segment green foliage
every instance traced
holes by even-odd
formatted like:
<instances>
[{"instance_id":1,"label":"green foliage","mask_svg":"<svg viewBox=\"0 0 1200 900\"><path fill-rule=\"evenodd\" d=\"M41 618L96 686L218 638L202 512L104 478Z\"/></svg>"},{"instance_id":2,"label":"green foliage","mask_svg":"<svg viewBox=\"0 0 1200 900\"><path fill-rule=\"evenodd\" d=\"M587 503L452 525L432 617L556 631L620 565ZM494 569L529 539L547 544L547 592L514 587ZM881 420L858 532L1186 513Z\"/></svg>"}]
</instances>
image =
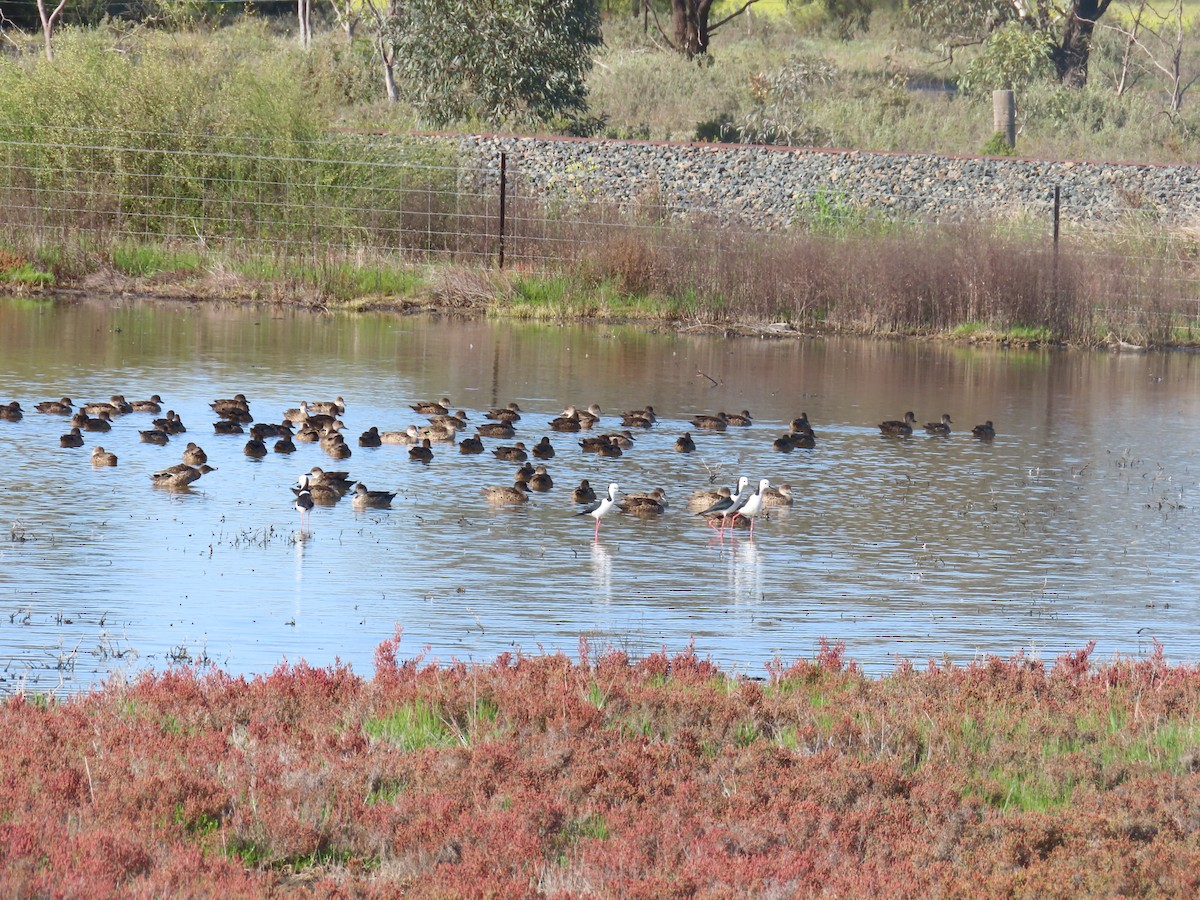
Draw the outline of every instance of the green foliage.
<instances>
[{"instance_id":1,"label":"green foliage","mask_svg":"<svg viewBox=\"0 0 1200 900\"><path fill-rule=\"evenodd\" d=\"M993 133L980 149L980 154L986 156L1012 156L1016 153L1014 146L1008 142L1007 137L1004 132L998 131Z\"/></svg>"},{"instance_id":2,"label":"green foliage","mask_svg":"<svg viewBox=\"0 0 1200 900\"><path fill-rule=\"evenodd\" d=\"M812 124L807 115L807 108L817 90L831 84L837 77L837 69L823 58L813 55L797 55L773 74L757 76L752 82L755 103L738 125L736 132L744 142L761 144L820 145L827 142L828 136L821 128Z\"/></svg>"},{"instance_id":3,"label":"green foliage","mask_svg":"<svg viewBox=\"0 0 1200 900\"><path fill-rule=\"evenodd\" d=\"M602 41L597 0L547 0L535 4L519 0L497 0L484 6L467 0L411 0L402 5L388 32L396 51L396 70L402 89L425 119L440 126L458 120L482 121L491 125L539 126L547 123L579 121L586 111L586 76L592 65L592 54Z\"/></svg>"},{"instance_id":4,"label":"green foliage","mask_svg":"<svg viewBox=\"0 0 1200 900\"><path fill-rule=\"evenodd\" d=\"M972 61L959 85L964 90L1005 89L1020 90L1035 82L1050 80L1055 73L1051 58L1055 43L1048 33L1027 28L1014 21L992 32L985 43L983 52Z\"/></svg>"},{"instance_id":5,"label":"green foliage","mask_svg":"<svg viewBox=\"0 0 1200 900\"><path fill-rule=\"evenodd\" d=\"M390 743L405 751L409 751L432 747L449 747L457 743L454 735L441 716L437 707L423 701L418 701L402 706L381 717L370 717L364 723L364 731L373 738Z\"/></svg>"},{"instance_id":6,"label":"green foliage","mask_svg":"<svg viewBox=\"0 0 1200 900\"><path fill-rule=\"evenodd\" d=\"M919 31L936 43L952 39L978 39L987 35L992 29L1009 22L1017 21L1020 17L1015 5L1007 0L919 0L911 0L908 4L908 15Z\"/></svg>"},{"instance_id":7,"label":"green foliage","mask_svg":"<svg viewBox=\"0 0 1200 900\"><path fill-rule=\"evenodd\" d=\"M805 227L810 233L835 236L843 236L849 233L862 230L866 222L865 213L851 201L844 192L821 188L798 203L794 220L796 224Z\"/></svg>"},{"instance_id":8,"label":"green foliage","mask_svg":"<svg viewBox=\"0 0 1200 900\"><path fill-rule=\"evenodd\" d=\"M0 282L16 285L22 285L34 287L48 287L54 284L56 280L53 273L40 269L29 263L23 263L17 266L0 270Z\"/></svg>"}]
</instances>

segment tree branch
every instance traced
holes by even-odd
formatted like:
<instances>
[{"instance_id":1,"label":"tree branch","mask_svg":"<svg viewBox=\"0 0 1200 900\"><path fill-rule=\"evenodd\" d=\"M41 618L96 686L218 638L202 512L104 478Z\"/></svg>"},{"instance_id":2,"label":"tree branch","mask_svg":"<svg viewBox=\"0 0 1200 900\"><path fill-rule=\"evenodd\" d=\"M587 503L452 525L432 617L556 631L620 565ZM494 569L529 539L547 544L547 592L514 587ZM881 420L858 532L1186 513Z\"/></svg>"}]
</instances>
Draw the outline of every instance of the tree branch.
<instances>
[{"instance_id":1,"label":"tree branch","mask_svg":"<svg viewBox=\"0 0 1200 900\"><path fill-rule=\"evenodd\" d=\"M737 10L716 23L709 26L708 31L710 34L726 23L745 12L749 7L759 0L746 0L746 2Z\"/></svg>"}]
</instances>

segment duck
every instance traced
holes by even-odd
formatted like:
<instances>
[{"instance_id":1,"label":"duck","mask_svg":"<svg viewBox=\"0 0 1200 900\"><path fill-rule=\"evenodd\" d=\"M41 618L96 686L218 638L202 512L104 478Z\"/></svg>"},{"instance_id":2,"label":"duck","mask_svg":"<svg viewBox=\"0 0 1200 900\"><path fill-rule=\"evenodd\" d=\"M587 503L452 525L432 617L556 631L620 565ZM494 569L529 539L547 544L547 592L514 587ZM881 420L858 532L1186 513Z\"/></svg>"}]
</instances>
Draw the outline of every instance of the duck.
<instances>
[{"instance_id":1,"label":"duck","mask_svg":"<svg viewBox=\"0 0 1200 900\"><path fill-rule=\"evenodd\" d=\"M460 453L466 455L483 453L484 447L481 437L478 433L473 436L466 438L459 442L459 447Z\"/></svg>"},{"instance_id":2,"label":"duck","mask_svg":"<svg viewBox=\"0 0 1200 900\"><path fill-rule=\"evenodd\" d=\"M278 437L285 434L291 435L293 427L290 422L285 421L278 424L266 422L259 422L254 424L250 430L251 435L262 439L270 437Z\"/></svg>"},{"instance_id":3,"label":"duck","mask_svg":"<svg viewBox=\"0 0 1200 900\"><path fill-rule=\"evenodd\" d=\"M268 452L266 445L261 439L252 437L244 446L243 452L247 457L256 458L262 458L266 456Z\"/></svg>"},{"instance_id":4,"label":"duck","mask_svg":"<svg viewBox=\"0 0 1200 900\"><path fill-rule=\"evenodd\" d=\"M515 436L515 430L510 422L502 421L483 423L477 427L477 431L479 435L490 437L509 439Z\"/></svg>"},{"instance_id":5,"label":"duck","mask_svg":"<svg viewBox=\"0 0 1200 900\"><path fill-rule=\"evenodd\" d=\"M904 415L903 421L895 420L888 420L879 424L880 432L885 435L911 435L913 430L913 426L916 422L916 416L912 411L908 411Z\"/></svg>"},{"instance_id":6,"label":"duck","mask_svg":"<svg viewBox=\"0 0 1200 900\"><path fill-rule=\"evenodd\" d=\"M543 436L539 442L532 447L530 451L535 458L546 460L551 459L555 456L555 449L551 444L547 436Z\"/></svg>"},{"instance_id":7,"label":"duck","mask_svg":"<svg viewBox=\"0 0 1200 900\"><path fill-rule=\"evenodd\" d=\"M321 437L321 433L312 425L305 423L299 426L298 430L294 436L294 440L307 443L311 443L319 441Z\"/></svg>"},{"instance_id":8,"label":"duck","mask_svg":"<svg viewBox=\"0 0 1200 900\"><path fill-rule=\"evenodd\" d=\"M764 508L770 508L789 507L793 505L793 496L790 483L781 483L778 487L769 486L763 495L762 504Z\"/></svg>"},{"instance_id":9,"label":"duck","mask_svg":"<svg viewBox=\"0 0 1200 900\"><path fill-rule=\"evenodd\" d=\"M469 417L465 411L460 410L453 414L437 415L428 417L431 425L437 427L452 427L456 430L461 430L465 428Z\"/></svg>"},{"instance_id":10,"label":"duck","mask_svg":"<svg viewBox=\"0 0 1200 900\"><path fill-rule=\"evenodd\" d=\"M530 463L525 461L515 474L515 480L523 480L528 482L536 472L535 467Z\"/></svg>"},{"instance_id":11,"label":"duck","mask_svg":"<svg viewBox=\"0 0 1200 900\"><path fill-rule=\"evenodd\" d=\"M139 412L147 412L157 414L162 412L161 404L162 400L161 396L157 394L153 394L149 399L132 401L130 404L132 411Z\"/></svg>"},{"instance_id":12,"label":"duck","mask_svg":"<svg viewBox=\"0 0 1200 900\"><path fill-rule=\"evenodd\" d=\"M597 435L583 438L578 442L583 452L591 452L600 453L612 443L609 435Z\"/></svg>"},{"instance_id":13,"label":"duck","mask_svg":"<svg viewBox=\"0 0 1200 900\"><path fill-rule=\"evenodd\" d=\"M225 417L228 412L249 411L248 401L246 397L243 393L238 393L232 398L218 399L211 402L209 407L219 416Z\"/></svg>"},{"instance_id":14,"label":"duck","mask_svg":"<svg viewBox=\"0 0 1200 900\"><path fill-rule=\"evenodd\" d=\"M286 410L283 418L293 424L301 426L309 425L317 429L321 429L334 426L334 423L338 421L336 415L310 412L306 401L301 401L299 408Z\"/></svg>"},{"instance_id":15,"label":"duck","mask_svg":"<svg viewBox=\"0 0 1200 900\"><path fill-rule=\"evenodd\" d=\"M72 414L74 409L73 402L69 397L64 397L57 401L44 401L36 403L34 407L36 411L49 414L68 415Z\"/></svg>"},{"instance_id":16,"label":"duck","mask_svg":"<svg viewBox=\"0 0 1200 900\"><path fill-rule=\"evenodd\" d=\"M204 474L199 468L183 465L178 465L150 475L151 480L155 487L171 490L179 490L187 488Z\"/></svg>"},{"instance_id":17,"label":"duck","mask_svg":"<svg viewBox=\"0 0 1200 900\"><path fill-rule=\"evenodd\" d=\"M796 445L795 440L798 435L789 432L774 439L772 443L772 448L777 451L782 452L790 452L795 449Z\"/></svg>"},{"instance_id":18,"label":"duck","mask_svg":"<svg viewBox=\"0 0 1200 900\"><path fill-rule=\"evenodd\" d=\"M397 493L378 490L368 490L362 482L356 482L353 490L352 505L357 510L369 508L384 509L389 508Z\"/></svg>"},{"instance_id":19,"label":"duck","mask_svg":"<svg viewBox=\"0 0 1200 900\"><path fill-rule=\"evenodd\" d=\"M548 427L554 430L564 432L579 432L582 428L579 412L574 407L568 406L563 414L553 419L548 423Z\"/></svg>"},{"instance_id":20,"label":"duck","mask_svg":"<svg viewBox=\"0 0 1200 900\"><path fill-rule=\"evenodd\" d=\"M815 449L815 434L810 430L806 432L791 432L789 436L793 447L797 449Z\"/></svg>"},{"instance_id":21,"label":"duck","mask_svg":"<svg viewBox=\"0 0 1200 900\"><path fill-rule=\"evenodd\" d=\"M409 458L426 463L432 460L433 454L431 447L431 442L429 438L424 438L419 445L411 447L409 451Z\"/></svg>"},{"instance_id":22,"label":"duck","mask_svg":"<svg viewBox=\"0 0 1200 900\"><path fill-rule=\"evenodd\" d=\"M243 424L248 424L254 421L254 415L248 410L229 409L224 412L218 414L221 418Z\"/></svg>"},{"instance_id":23,"label":"duck","mask_svg":"<svg viewBox=\"0 0 1200 900\"><path fill-rule=\"evenodd\" d=\"M118 461L116 454L105 450L102 446L97 445L93 450L91 457L91 464L96 467L116 466Z\"/></svg>"},{"instance_id":24,"label":"duck","mask_svg":"<svg viewBox=\"0 0 1200 900\"><path fill-rule=\"evenodd\" d=\"M972 433L974 437L985 440L989 440L995 437L995 430L992 420L987 420L985 423L974 426Z\"/></svg>"},{"instance_id":25,"label":"duck","mask_svg":"<svg viewBox=\"0 0 1200 900\"><path fill-rule=\"evenodd\" d=\"M85 410L80 409L71 416L70 421L70 426L85 429L87 424L92 419Z\"/></svg>"},{"instance_id":26,"label":"duck","mask_svg":"<svg viewBox=\"0 0 1200 900\"><path fill-rule=\"evenodd\" d=\"M625 411L621 415L623 427L651 428L657 421L657 417L652 406L648 405L642 409Z\"/></svg>"},{"instance_id":27,"label":"duck","mask_svg":"<svg viewBox=\"0 0 1200 900\"><path fill-rule=\"evenodd\" d=\"M687 509L692 512L701 512L710 508L716 503L728 499L731 495L731 489L723 486L717 489L703 489L695 491L687 501Z\"/></svg>"},{"instance_id":28,"label":"duck","mask_svg":"<svg viewBox=\"0 0 1200 900\"><path fill-rule=\"evenodd\" d=\"M715 416L709 415L698 415L691 420L693 426L700 429L724 432L728 426L728 415L722 411Z\"/></svg>"},{"instance_id":29,"label":"duck","mask_svg":"<svg viewBox=\"0 0 1200 900\"><path fill-rule=\"evenodd\" d=\"M240 424L231 420L220 419L213 423L215 433L225 435L241 434L245 431Z\"/></svg>"},{"instance_id":30,"label":"duck","mask_svg":"<svg viewBox=\"0 0 1200 900\"><path fill-rule=\"evenodd\" d=\"M329 439L322 441L322 449L331 457L335 459L349 459L352 455L352 450L340 433L334 433Z\"/></svg>"},{"instance_id":31,"label":"duck","mask_svg":"<svg viewBox=\"0 0 1200 900\"><path fill-rule=\"evenodd\" d=\"M521 417L521 410L519 406L516 402L510 402L505 407L489 409L484 415L486 419L512 422L519 421Z\"/></svg>"},{"instance_id":32,"label":"duck","mask_svg":"<svg viewBox=\"0 0 1200 900\"><path fill-rule=\"evenodd\" d=\"M293 440L292 436L289 432L275 442L273 446L273 452L283 454L289 454L296 451L296 446Z\"/></svg>"},{"instance_id":33,"label":"duck","mask_svg":"<svg viewBox=\"0 0 1200 900\"><path fill-rule=\"evenodd\" d=\"M178 413L173 410L168 410L164 417L153 420L152 424L160 430L166 431L171 434L185 433L187 430Z\"/></svg>"},{"instance_id":34,"label":"duck","mask_svg":"<svg viewBox=\"0 0 1200 900\"><path fill-rule=\"evenodd\" d=\"M603 436L611 443L614 444L623 450L628 450L633 448L635 442L631 432L628 429L621 432L609 433Z\"/></svg>"},{"instance_id":35,"label":"duck","mask_svg":"<svg viewBox=\"0 0 1200 900\"><path fill-rule=\"evenodd\" d=\"M592 488L588 479L583 479L577 487L572 491L572 498L575 503L590 503L595 501L596 497L594 489Z\"/></svg>"},{"instance_id":36,"label":"duck","mask_svg":"<svg viewBox=\"0 0 1200 900\"><path fill-rule=\"evenodd\" d=\"M802 412L800 415L792 420L789 426L791 433L805 433L812 434L812 429L808 417L807 412Z\"/></svg>"},{"instance_id":37,"label":"duck","mask_svg":"<svg viewBox=\"0 0 1200 900\"><path fill-rule=\"evenodd\" d=\"M641 516L652 516L661 515L667 509L667 502L665 492L662 488L655 488L651 492L628 495L618 504L619 509L626 514Z\"/></svg>"},{"instance_id":38,"label":"duck","mask_svg":"<svg viewBox=\"0 0 1200 900\"><path fill-rule=\"evenodd\" d=\"M749 410L742 410L740 414L730 414L726 416L727 424L736 427L748 427L753 425L753 420Z\"/></svg>"},{"instance_id":39,"label":"duck","mask_svg":"<svg viewBox=\"0 0 1200 900\"><path fill-rule=\"evenodd\" d=\"M19 421L23 416L23 411L18 401L15 400L0 406L0 419L11 421Z\"/></svg>"},{"instance_id":40,"label":"duck","mask_svg":"<svg viewBox=\"0 0 1200 900\"><path fill-rule=\"evenodd\" d=\"M553 488L553 481L545 465L538 465L535 470L534 474L528 479L528 486L531 491L547 492Z\"/></svg>"},{"instance_id":41,"label":"duck","mask_svg":"<svg viewBox=\"0 0 1200 900\"><path fill-rule=\"evenodd\" d=\"M421 437L437 443L453 443L456 439L458 430L454 425L444 422L443 423L430 425L420 430Z\"/></svg>"},{"instance_id":42,"label":"duck","mask_svg":"<svg viewBox=\"0 0 1200 900\"><path fill-rule=\"evenodd\" d=\"M597 403L593 403L588 406L586 410L576 410L581 428L586 429L592 428L600 419L602 415L601 407ZM564 410L564 415L567 414L568 410Z\"/></svg>"},{"instance_id":43,"label":"duck","mask_svg":"<svg viewBox=\"0 0 1200 900\"><path fill-rule=\"evenodd\" d=\"M679 436L674 443L674 451L681 453L691 453L695 451L696 445L694 440L689 431L685 431L683 435Z\"/></svg>"},{"instance_id":44,"label":"duck","mask_svg":"<svg viewBox=\"0 0 1200 900\"><path fill-rule=\"evenodd\" d=\"M308 410L313 413L335 416L340 416L344 414L345 410L345 401L340 395L333 401L316 401L307 403Z\"/></svg>"},{"instance_id":45,"label":"duck","mask_svg":"<svg viewBox=\"0 0 1200 900\"><path fill-rule=\"evenodd\" d=\"M193 466L199 466L205 464L208 460L206 452L194 442L189 442L183 452L182 459L184 463Z\"/></svg>"},{"instance_id":46,"label":"duck","mask_svg":"<svg viewBox=\"0 0 1200 900\"><path fill-rule=\"evenodd\" d=\"M499 459L509 461L524 462L528 457L526 448L524 442L518 442L511 446L502 446L494 448L492 452L495 457Z\"/></svg>"},{"instance_id":47,"label":"duck","mask_svg":"<svg viewBox=\"0 0 1200 900\"><path fill-rule=\"evenodd\" d=\"M327 471L319 467L312 467L306 477L311 485L322 485L331 487L343 495L349 491L353 484L347 471Z\"/></svg>"},{"instance_id":48,"label":"duck","mask_svg":"<svg viewBox=\"0 0 1200 900\"><path fill-rule=\"evenodd\" d=\"M378 427L372 425L369 429L361 434L358 441L360 447L378 447L382 446L382 439Z\"/></svg>"},{"instance_id":49,"label":"duck","mask_svg":"<svg viewBox=\"0 0 1200 900\"><path fill-rule=\"evenodd\" d=\"M516 505L528 502L528 484L522 481L517 481L513 486L494 486L482 488L482 492L487 502L492 505Z\"/></svg>"},{"instance_id":50,"label":"duck","mask_svg":"<svg viewBox=\"0 0 1200 900\"><path fill-rule=\"evenodd\" d=\"M410 445L415 443L419 443L420 439L419 431L415 425L410 425L406 429L397 431L388 431L380 432L381 444L394 445Z\"/></svg>"},{"instance_id":51,"label":"duck","mask_svg":"<svg viewBox=\"0 0 1200 900\"><path fill-rule=\"evenodd\" d=\"M943 413L939 422L932 422L924 424L924 429L927 434L939 436L948 436L951 432L950 426L952 422L950 415Z\"/></svg>"},{"instance_id":52,"label":"duck","mask_svg":"<svg viewBox=\"0 0 1200 900\"><path fill-rule=\"evenodd\" d=\"M102 410L94 417L88 418L82 428L87 431L98 432L106 432L111 430L111 413L106 410Z\"/></svg>"},{"instance_id":53,"label":"duck","mask_svg":"<svg viewBox=\"0 0 1200 900\"><path fill-rule=\"evenodd\" d=\"M104 412L110 415L119 414L133 410L121 395L113 395L109 401L102 401L86 404L80 409L90 415L97 416Z\"/></svg>"},{"instance_id":54,"label":"duck","mask_svg":"<svg viewBox=\"0 0 1200 900\"><path fill-rule=\"evenodd\" d=\"M166 432L157 428L139 431L139 438L141 442L162 446L164 446L170 441L170 435Z\"/></svg>"},{"instance_id":55,"label":"duck","mask_svg":"<svg viewBox=\"0 0 1200 900\"><path fill-rule=\"evenodd\" d=\"M410 408L421 415L444 415L449 413L450 409L450 401L448 397L443 397L438 401L419 401L411 405Z\"/></svg>"},{"instance_id":56,"label":"duck","mask_svg":"<svg viewBox=\"0 0 1200 900\"><path fill-rule=\"evenodd\" d=\"M298 486L292 488L293 492L298 496L305 492L309 494L313 503L317 505L328 506L335 505L342 497L344 492L326 483L315 481L308 475L302 475L299 482Z\"/></svg>"},{"instance_id":57,"label":"duck","mask_svg":"<svg viewBox=\"0 0 1200 900\"><path fill-rule=\"evenodd\" d=\"M617 458L623 456L623 451L619 443L611 440L606 440L600 447L598 451L600 456L607 458Z\"/></svg>"}]
</instances>

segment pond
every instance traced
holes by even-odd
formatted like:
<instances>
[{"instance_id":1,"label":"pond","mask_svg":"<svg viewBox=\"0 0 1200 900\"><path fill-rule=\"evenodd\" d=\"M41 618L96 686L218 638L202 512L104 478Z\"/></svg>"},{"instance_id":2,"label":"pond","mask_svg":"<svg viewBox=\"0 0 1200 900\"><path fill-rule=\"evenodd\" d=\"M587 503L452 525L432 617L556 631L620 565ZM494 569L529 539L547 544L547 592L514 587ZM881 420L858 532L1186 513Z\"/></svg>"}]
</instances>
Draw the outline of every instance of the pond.
<instances>
[{"instance_id":1,"label":"pond","mask_svg":"<svg viewBox=\"0 0 1200 900\"><path fill-rule=\"evenodd\" d=\"M730 671L762 676L766 663L812 657L821 638L845 641L848 655L875 673L889 672L896 662L1026 653L1046 660L1095 640L1097 658L1147 653L1160 640L1172 660L1200 661L1200 568L1194 504L1200 371L1196 356L976 348L931 342L660 333L638 326L540 324L383 315L321 315L271 307L0 300L0 402L20 401L24 419L0 422L0 689L79 690L112 673L190 662L240 673L266 673L284 660L322 666L340 660L369 676L375 646L402 628L401 655L486 662L504 651L577 653L580 641L637 655L694 646ZM343 397L351 458L335 462L314 442L256 459L245 456L246 435L216 435L211 401L244 392L256 421L275 422L301 402ZM434 444L431 463L413 462L405 446L357 447L360 432L426 423L409 405L444 396L477 426L487 409L516 401L523 412L514 439L485 438L486 453L463 456L453 444ZM161 447L139 440L153 414L118 415L107 433L85 432L83 448L60 448L69 419L32 411L39 400L143 399L157 392L188 428ZM741 476L791 484L796 502L745 529L720 535L685 507L693 490L733 484ZM370 488L397 492L391 509L356 512L347 498L300 521L291 487L313 466L346 470ZM546 427L569 404L604 411L593 434L620 428L620 411L652 405L660 418L618 459L581 451L580 436ZM481 488L512 484L518 464L494 458L493 447L551 437L553 488L518 507L490 507ZM670 506L658 517L611 516L596 524L578 512L571 490L584 478L628 492L664 488ZM188 440L202 446L215 469L182 493L155 488L149 475L179 461ZM778 452L771 443L804 411L815 429L816 448ZM690 426L694 415L747 409L755 424L710 434ZM885 438L877 423L916 411L917 434ZM92 467L89 456L97 443L119 455L116 467ZM951 435L930 437L918 426L951 415ZM972 425L994 420L994 440L973 439ZM673 442L689 429L697 452L676 453Z\"/></svg>"}]
</instances>

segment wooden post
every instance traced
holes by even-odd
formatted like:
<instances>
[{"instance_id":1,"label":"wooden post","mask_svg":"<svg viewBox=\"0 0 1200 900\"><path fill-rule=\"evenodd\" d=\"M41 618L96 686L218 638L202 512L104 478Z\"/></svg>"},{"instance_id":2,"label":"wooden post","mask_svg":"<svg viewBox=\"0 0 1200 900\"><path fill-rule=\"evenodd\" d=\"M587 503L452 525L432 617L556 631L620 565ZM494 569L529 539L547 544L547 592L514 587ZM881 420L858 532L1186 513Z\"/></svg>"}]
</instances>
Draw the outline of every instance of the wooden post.
<instances>
[{"instance_id":1,"label":"wooden post","mask_svg":"<svg viewBox=\"0 0 1200 900\"><path fill-rule=\"evenodd\" d=\"M502 151L500 159L499 218L498 239L498 268L503 271L505 263L505 240L506 218L506 185L507 153Z\"/></svg>"},{"instance_id":2,"label":"wooden post","mask_svg":"<svg viewBox=\"0 0 1200 900\"><path fill-rule=\"evenodd\" d=\"M1009 147L1015 149L1015 92L1011 90L995 90L993 94L993 115L994 133L1002 134Z\"/></svg>"}]
</instances>

